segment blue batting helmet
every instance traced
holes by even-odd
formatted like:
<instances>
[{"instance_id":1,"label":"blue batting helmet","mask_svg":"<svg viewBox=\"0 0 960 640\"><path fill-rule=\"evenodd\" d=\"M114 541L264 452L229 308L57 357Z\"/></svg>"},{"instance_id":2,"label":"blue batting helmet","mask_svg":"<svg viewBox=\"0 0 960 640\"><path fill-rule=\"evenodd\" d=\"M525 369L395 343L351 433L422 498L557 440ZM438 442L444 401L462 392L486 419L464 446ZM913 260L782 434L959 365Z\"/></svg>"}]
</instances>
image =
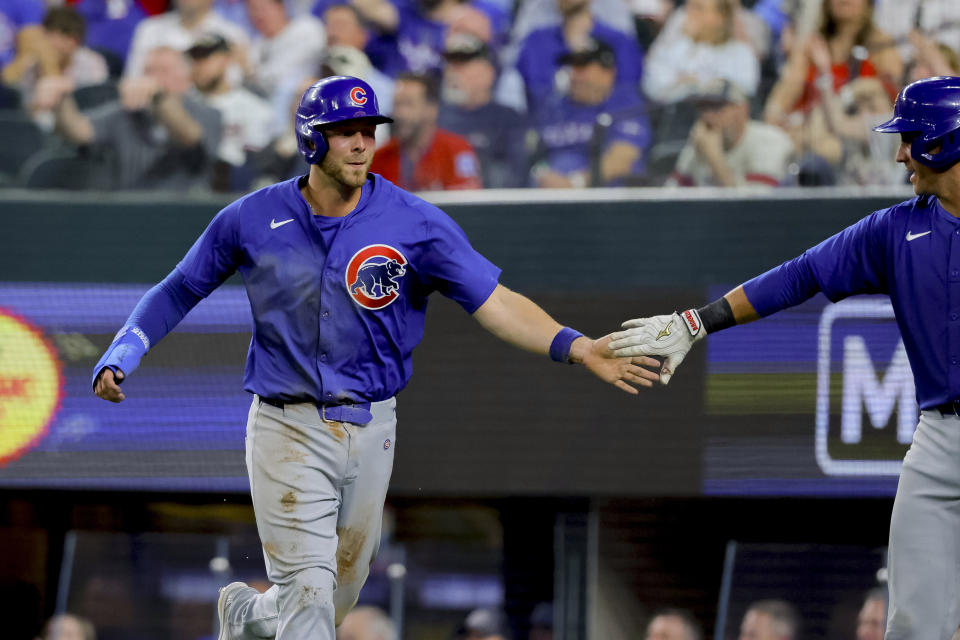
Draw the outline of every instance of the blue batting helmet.
<instances>
[{"instance_id":1,"label":"blue batting helmet","mask_svg":"<svg viewBox=\"0 0 960 640\"><path fill-rule=\"evenodd\" d=\"M375 124L392 122L392 119L381 114L375 94L370 85L358 78L347 76L332 76L320 80L309 87L301 98L295 117L295 128L299 150L309 164L316 164L322 161L329 148L321 128L326 125L348 120L363 119Z\"/></svg>"},{"instance_id":2,"label":"blue batting helmet","mask_svg":"<svg viewBox=\"0 0 960 640\"><path fill-rule=\"evenodd\" d=\"M917 133L911 144L911 155L913 159L936 170L945 170L960 160L960 77L941 76L918 80L905 87L900 93L896 101L893 118L874 128L875 131L887 133ZM941 147L937 153L931 153L937 146Z\"/></svg>"}]
</instances>

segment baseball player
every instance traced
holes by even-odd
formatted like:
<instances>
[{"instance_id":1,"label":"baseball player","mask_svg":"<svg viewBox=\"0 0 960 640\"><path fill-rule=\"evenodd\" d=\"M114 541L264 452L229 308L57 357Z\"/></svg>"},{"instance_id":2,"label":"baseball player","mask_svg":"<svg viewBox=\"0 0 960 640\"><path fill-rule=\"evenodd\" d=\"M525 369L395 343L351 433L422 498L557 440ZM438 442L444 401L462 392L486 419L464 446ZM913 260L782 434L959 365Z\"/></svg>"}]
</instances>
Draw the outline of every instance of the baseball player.
<instances>
[{"instance_id":1,"label":"baseball player","mask_svg":"<svg viewBox=\"0 0 960 640\"><path fill-rule=\"evenodd\" d=\"M262 595L241 582L223 588L218 603L220 640L276 637L282 640L334 639L335 627L355 603L378 548L383 507L395 450L395 397L411 376L411 353L422 337L428 295L435 290L457 302L485 328L510 344L566 362L581 363L597 377L635 395L637 386L651 386L657 375L639 365L656 365L652 358L617 359L606 346L610 339L593 340L560 325L530 300L498 284L500 270L472 248L462 230L440 210L368 171L374 154L376 124L392 121L381 114L372 87L357 78L338 76L317 81L303 95L295 118L299 149L311 167L308 175L267 187L243 197L221 210L175 269L144 296L93 371L95 394L114 403L125 399L119 383L134 371L143 355L182 320L184 314L237 270L243 278L255 321L243 385L253 395L246 430L246 460L256 520L272 588Z\"/></svg>"},{"instance_id":2,"label":"baseball player","mask_svg":"<svg viewBox=\"0 0 960 640\"><path fill-rule=\"evenodd\" d=\"M918 197L874 213L791 260L747 282L700 309L624 322L626 330L614 334L611 346L619 356L662 355L661 383L667 384L693 344L712 332L756 320L800 303L821 291L833 302L860 293L888 293L915 378L920 415L919 424L903 464L892 515L889 544L889 613L886 640L949 640L960 623L960 164L960 77L935 77L918 81L905 87L897 98L894 117L874 130L902 135L896 160L905 164Z\"/></svg>"}]
</instances>

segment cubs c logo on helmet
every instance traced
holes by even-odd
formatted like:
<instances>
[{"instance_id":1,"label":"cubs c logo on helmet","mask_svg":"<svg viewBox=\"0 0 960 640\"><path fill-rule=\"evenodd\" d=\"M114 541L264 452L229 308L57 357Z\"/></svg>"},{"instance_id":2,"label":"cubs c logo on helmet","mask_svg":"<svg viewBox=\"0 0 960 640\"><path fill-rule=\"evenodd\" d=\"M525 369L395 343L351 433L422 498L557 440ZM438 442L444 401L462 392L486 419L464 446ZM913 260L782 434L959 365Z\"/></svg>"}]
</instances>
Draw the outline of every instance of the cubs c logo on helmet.
<instances>
[{"instance_id":1,"label":"cubs c logo on helmet","mask_svg":"<svg viewBox=\"0 0 960 640\"><path fill-rule=\"evenodd\" d=\"M361 106L367 103L368 99L365 90L361 87L354 87L350 92L350 97L353 102L357 105Z\"/></svg>"},{"instance_id":2,"label":"cubs c logo on helmet","mask_svg":"<svg viewBox=\"0 0 960 640\"><path fill-rule=\"evenodd\" d=\"M382 309L396 300L400 294L400 280L406 273L407 260L398 250L390 246L378 244L366 246L355 253L348 263L345 275L345 282L349 295L359 305L367 309L376 310Z\"/></svg>"}]
</instances>

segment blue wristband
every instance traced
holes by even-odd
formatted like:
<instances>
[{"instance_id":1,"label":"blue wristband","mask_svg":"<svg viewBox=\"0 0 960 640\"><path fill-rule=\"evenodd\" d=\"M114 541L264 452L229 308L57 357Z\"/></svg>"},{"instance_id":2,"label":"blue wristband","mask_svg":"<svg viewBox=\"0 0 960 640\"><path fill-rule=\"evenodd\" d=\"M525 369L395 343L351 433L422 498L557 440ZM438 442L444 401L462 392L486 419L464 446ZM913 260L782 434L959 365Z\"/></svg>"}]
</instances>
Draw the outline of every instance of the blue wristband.
<instances>
[{"instance_id":1,"label":"blue wristband","mask_svg":"<svg viewBox=\"0 0 960 640\"><path fill-rule=\"evenodd\" d=\"M564 363L572 363L570 359L570 349L573 342L578 338L583 336L583 334L575 330L568 327L563 327L556 335L553 339L549 351L551 359L557 362Z\"/></svg>"},{"instance_id":2,"label":"blue wristband","mask_svg":"<svg viewBox=\"0 0 960 640\"><path fill-rule=\"evenodd\" d=\"M137 327L128 327L121 330L118 338L114 341L94 368L92 382L94 386L99 373L105 368L110 368L115 374L118 369L123 371L126 376L132 373L138 366L143 355L148 351L149 341L141 330Z\"/></svg>"}]
</instances>

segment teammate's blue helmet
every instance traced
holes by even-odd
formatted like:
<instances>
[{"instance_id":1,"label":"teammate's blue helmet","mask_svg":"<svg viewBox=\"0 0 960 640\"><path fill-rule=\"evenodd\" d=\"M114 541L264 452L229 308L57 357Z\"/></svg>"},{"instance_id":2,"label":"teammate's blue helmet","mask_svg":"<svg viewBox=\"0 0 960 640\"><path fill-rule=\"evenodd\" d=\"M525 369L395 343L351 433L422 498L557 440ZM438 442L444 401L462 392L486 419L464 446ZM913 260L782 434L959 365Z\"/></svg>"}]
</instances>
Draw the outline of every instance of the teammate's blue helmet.
<instances>
[{"instance_id":1,"label":"teammate's blue helmet","mask_svg":"<svg viewBox=\"0 0 960 640\"><path fill-rule=\"evenodd\" d=\"M381 114L375 94L370 85L358 78L347 76L332 76L320 80L309 87L301 98L295 117L295 128L299 150L309 164L316 164L322 161L328 150L328 144L321 130L322 126L347 120L362 119L370 121L375 124L392 122L392 119Z\"/></svg>"},{"instance_id":2,"label":"teammate's blue helmet","mask_svg":"<svg viewBox=\"0 0 960 640\"><path fill-rule=\"evenodd\" d=\"M960 160L960 77L941 76L918 80L905 87L900 93L896 101L893 118L874 128L875 131L887 133L918 133L911 145L911 155L913 159L936 170L945 170ZM929 153L937 146L941 147L937 153Z\"/></svg>"}]
</instances>

